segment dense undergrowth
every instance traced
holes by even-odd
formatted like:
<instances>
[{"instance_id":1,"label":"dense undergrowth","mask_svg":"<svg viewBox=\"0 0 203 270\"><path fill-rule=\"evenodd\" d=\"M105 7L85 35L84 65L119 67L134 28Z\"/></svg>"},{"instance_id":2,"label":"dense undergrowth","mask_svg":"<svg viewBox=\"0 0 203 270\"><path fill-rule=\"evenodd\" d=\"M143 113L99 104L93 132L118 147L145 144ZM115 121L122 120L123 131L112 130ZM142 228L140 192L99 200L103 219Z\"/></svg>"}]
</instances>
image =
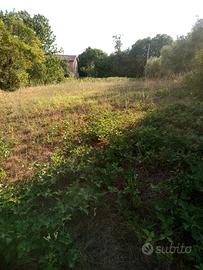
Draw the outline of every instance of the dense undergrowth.
<instances>
[{"instance_id":1,"label":"dense undergrowth","mask_svg":"<svg viewBox=\"0 0 203 270\"><path fill-rule=\"evenodd\" d=\"M79 247L82 236L78 236L75 229L79 223L83 226L87 220L109 219L109 227L111 217L100 216L101 209L111 209L119 219L116 225L118 229L121 225L121 219L132 239L133 245L141 251L142 244L149 242L156 246L169 246L172 242L175 246L180 243L193 248L189 254L154 254L149 264L148 259L142 263L144 269L202 269L203 225L202 199L203 185L203 136L203 103L188 90L179 85L161 87L156 83L153 90L145 85L140 92L134 85L125 93L125 85L120 88L115 89L88 97L84 97L83 103L88 102L88 108L78 121L72 119L67 123L62 122L50 130L56 135L62 129L62 138L52 154L50 162L39 165L36 173L30 180L12 184L2 180L0 191L0 258L2 269L133 269L142 269L137 263L130 264L130 259L118 266L114 260L107 268L105 264L101 265L81 263L85 256ZM9 150L0 143L0 150L3 156ZM73 109L78 110L78 105ZM91 245L92 239L88 239ZM105 99L105 103L100 102Z\"/></svg>"}]
</instances>

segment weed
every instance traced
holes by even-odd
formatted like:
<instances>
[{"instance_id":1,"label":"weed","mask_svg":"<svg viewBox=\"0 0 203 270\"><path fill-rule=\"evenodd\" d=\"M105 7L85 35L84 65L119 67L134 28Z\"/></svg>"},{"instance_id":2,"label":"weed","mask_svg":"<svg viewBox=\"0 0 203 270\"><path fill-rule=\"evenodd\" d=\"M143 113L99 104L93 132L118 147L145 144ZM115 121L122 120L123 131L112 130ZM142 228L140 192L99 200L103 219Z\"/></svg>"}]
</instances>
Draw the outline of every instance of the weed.
<instances>
[{"instance_id":1,"label":"weed","mask_svg":"<svg viewBox=\"0 0 203 270\"><path fill-rule=\"evenodd\" d=\"M0 250L1 268L6 269L65 269L77 268L86 256L77 250L80 232L76 231L77 224L80 229L84 222L91 225L99 208L109 213L115 212L119 218L115 226L119 228L121 218L135 246L139 241L150 241L163 245L173 242L182 242L192 246L192 253L179 256L175 254L161 258L152 257L152 267L159 269L179 269L184 267L201 269L202 235L202 189L203 169L202 165L203 133L202 103L178 82L167 81L148 81L112 78L104 79L88 79L82 80L67 80L65 84L24 89L11 93L0 93L0 118L2 125L0 145L0 176L3 180L0 189ZM113 269L103 257L102 270L107 266ZM106 216L107 223L112 224L112 216ZM164 260L167 267L161 267ZM13 180L23 180L12 184ZM124 239L126 245L131 242ZM144 264L144 269L151 269Z\"/></svg>"}]
</instances>

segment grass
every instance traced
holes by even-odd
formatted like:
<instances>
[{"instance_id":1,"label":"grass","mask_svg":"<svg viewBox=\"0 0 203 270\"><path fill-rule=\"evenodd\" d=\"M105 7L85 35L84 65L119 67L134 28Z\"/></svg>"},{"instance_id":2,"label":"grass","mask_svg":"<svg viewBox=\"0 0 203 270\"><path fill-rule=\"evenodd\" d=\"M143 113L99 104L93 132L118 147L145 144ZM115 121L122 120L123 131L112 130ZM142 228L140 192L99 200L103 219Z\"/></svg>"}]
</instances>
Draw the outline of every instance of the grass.
<instances>
[{"instance_id":1,"label":"grass","mask_svg":"<svg viewBox=\"0 0 203 270\"><path fill-rule=\"evenodd\" d=\"M106 80L82 80L78 82L73 80L64 84L50 86L29 88L10 93L0 92L0 115L1 127L0 134L1 142L7 150L6 155L7 157L5 161L5 153L2 152L1 165L4 172L4 180L9 181L22 180L32 175L35 170L35 164L49 161L51 155L54 151L61 143L66 133L80 125L84 125L88 116L103 110L119 112L130 110L136 113L135 119L141 117L147 108L154 106L154 99L159 98L155 96L158 89L154 89L154 82L148 87L149 82L135 81L130 81L126 79L108 79ZM163 83L161 82L159 87L161 88Z\"/></svg>"},{"instance_id":2,"label":"grass","mask_svg":"<svg viewBox=\"0 0 203 270\"><path fill-rule=\"evenodd\" d=\"M191 90L184 87L180 81L148 81L119 78L70 80L63 84L23 89L12 93L0 92L0 170L1 188L0 255L2 269L159 269L202 269L201 253L202 249L202 216L201 205L203 168L202 163L203 135L202 101L197 99ZM155 254L149 258L141 253L141 247L145 241L165 246L171 243L184 243L193 247L191 254L178 256L173 254L163 258Z\"/></svg>"}]
</instances>

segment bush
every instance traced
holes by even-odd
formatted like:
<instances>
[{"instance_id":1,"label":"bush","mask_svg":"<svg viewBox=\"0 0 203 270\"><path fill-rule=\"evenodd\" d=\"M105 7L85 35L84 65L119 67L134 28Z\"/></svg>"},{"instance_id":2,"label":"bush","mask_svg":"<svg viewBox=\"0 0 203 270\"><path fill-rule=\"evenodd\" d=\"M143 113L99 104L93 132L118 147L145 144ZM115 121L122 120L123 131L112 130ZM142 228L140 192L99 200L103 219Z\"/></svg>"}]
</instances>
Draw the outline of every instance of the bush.
<instances>
[{"instance_id":1,"label":"bush","mask_svg":"<svg viewBox=\"0 0 203 270\"><path fill-rule=\"evenodd\" d=\"M30 85L37 85L44 84L44 81L46 77L46 67L44 63L36 63L38 64L34 64L29 71L30 81Z\"/></svg>"},{"instance_id":2,"label":"bush","mask_svg":"<svg viewBox=\"0 0 203 270\"><path fill-rule=\"evenodd\" d=\"M65 60L59 60L62 62L60 63L62 68L63 68L65 78L66 77L70 77L70 72L69 68L67 64L67 61Z\"/></svg>"},{"instance_id":3,"label":"bush","mask_svg":"<svg viewBox=\"0 0 203 270\"><path fill-rule=\"evenodd\" d=\"M46 62L34 64L30 70L29 69L30 79L30 85L49 84L54 83L58 83L64 80L64 75L65 77L63 66L62 68L61 60L54 56L48 56L45 61Z\"/></svg>"},{"instance_id":4,"label":"bush","mask_svg":"<svg viewBox=\"0 0 203 270\"><path fill-rule=\"evenodd\" d=\"M64 73L67 73L61 60L50 54L56 51L53 44L54 40L54 37L46 18L40 15L36 15L32 19L28 13L24 12L14 13L16 12L6 13L0 12L0 89L7 90L14 90L25 86L60 82L64 80ZM49 53L45 59L45 53ZM31 24L29 23L33 20Z\"/></svg>"},{"instance_id":5,"label":"bush","mask_svg":"<svg viewBox=\"0 0 203 270\"><path fill-rule=\"evenodd\" d=\"M203 60L203 49L196 54L196 55L193 61L193 70L191 74L186 77L186 82L189 87L191 87L192 90L193 88L195 93L196 92L199 96L203 96Z\"/></svg>"},{"instance_id":6,"label":"bush","mask_svg":"<svg viewBox=\"0 0 203 270\"><path fill-rule=\"evenodd\" d=\"M45 84L54 83L58 83L63 81L65 77L64 76L64 71L61 64L61 60L54 56L48 56L45 61L46 71L46 75L44 81Z\"/></svg>"},{"instance_id":7,"label":"bush","mask_svg":"<svg viewBox=\"0 0 203 270\"><path fill-rule=\"evenodd\" d=\"M161 76L161 65L160 58L156 57L150 57L145 67L145 73L148 78L157 78Z\"/></svg>"},{"instance_id":8,"label":"bush","mask_svg":"<svg viewBox=\"0 0 203 270\"><path fill-rule=\"evenodd\" d=\"M28 85L28 75L27 71L33 64L43 62L44 54L40 47L40 43L34 32L23 24L22 22L15 19L11 17L8 20L6 25L0 18L0 88L6 90L14 90L20 87Z\"/></svg>"},{"instance_id":9,"label":"bush","mask_svg":"<svg viewBox=\"0 0 203 270\"><path fill-rule=\"evenodd\" d=\"M88 47L83 53L79 55L79 60L80 58L79 65L79 70L80 76L85 77L104 77L108 76L108 63L107 58L108 60L107 54L105 53L101 50Z\"/></svg>"},{"instance_id":10,"label":"bush","mask_svg":"<svg viewBox=\"0 0 203 270\"><path fill-rule=\"evenodd\" d=\"M155 111L149 114L149 117L145 119L145 124L148 127L143 134L143 128L141 128L142 133L139 139L140 143L139 147L142 151L145 167L150 169L150 175L153 175L152 170L156 172L161 169L165 174L157 186L157 190L153 185L153 191L159 193L160 198L156 199L153 212L156 218L149 220L150 225L153 229L150 234L156 236L149 240L164 246L168 246L172 243L183 243L187 246L192 246L192 251L188 254L183 254L180 256L172 255L175 263L175 259L180 263L189 269L193 269L197 265L200 267L202 260L201 256L203 243L203 227L202 223L203 219L202 203L203 187L203 180L202 148L201 127L203 123L202 118L202 109L199 102L190 106L177 104L170 106L161 112ZM182 266L181 269L187 269ZM152 201L149 205L153 205Z\"/></svg>"},{"instance_id":11,"label":"bush","mask_svg":"<svg viewBox=\"0 0 203 270\"><path fill-rule=\"evenodd\" d=\"M62 171L64 167L63 161L58 162L52 167L43 169L42 173L37 176L35 180L22 184L14 185L0 185L0 204L1 208L0 233L0 262L2 269L42 269L47 270L66 269L70 269L74 268L79 258L79 253L75 247L71 233L71 220L77 215L88 215L90 206L96 201L95 192L87 187L81 187L76 180L72 185L69 181L60 188L62 176L66 180L67 171Z\"/></svg>"}]
</instances>

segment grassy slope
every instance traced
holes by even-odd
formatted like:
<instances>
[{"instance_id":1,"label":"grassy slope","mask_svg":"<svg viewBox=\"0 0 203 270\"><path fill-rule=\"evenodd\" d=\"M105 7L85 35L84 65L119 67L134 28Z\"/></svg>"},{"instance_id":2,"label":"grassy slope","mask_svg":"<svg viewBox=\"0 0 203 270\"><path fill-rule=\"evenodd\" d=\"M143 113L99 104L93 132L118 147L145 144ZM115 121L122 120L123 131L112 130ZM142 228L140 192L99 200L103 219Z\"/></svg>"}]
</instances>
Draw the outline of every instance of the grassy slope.
<instances>
[{"instance_id":1,"label":"grassy slope","mask_svg":"<svg viewBox=\"0 0 203 270\"><path fill-rule=\"evenodd\" d=\"M188 242L194 241L195 250L202 238L200 228L194 229L194 222L198 223L201 215L194 215L193 221L183 215L185 206L193 213L200 211L195 204L190 208L184 198L194 196L198 198L200 190L194 186L192 178L200 179L202 175L201 168L202 124L202 103L195 99L188 90L183 89L179 82L159 81L140 81L124 79L108 79L102 80L70 81L61 85L25 89L12 93L0 93L0 177L2 182L1 197L2 218L0 225L2 231L0 247L3 265L8 269L13 269L14 261L17 269L62 269L76 265L76 269L153 269L178 268L185 263L185 257L171 263L169 259L165 265L154 256L149 259L141 254L140 248L145 238L151 241L165 241L172 240ZM175 199L172 195L182 193L179 189L184 187L186 181L188 194L183 194L177 207L178 211L171 213ZM160 215L156 218L156 200L163 197L167 193L168 205L160 205ZM169 178L172 183L164 188L164 192L154 191L151 184L166 182ZM32 181L22 181L16 185L7 184L12 181L28 179L35 174ZM185 223L189 224L187 228L176 230L177 225ZM161 240L154 234L158 233L163 236ZM197 250L193 257L197 258L200 250ZM189 237L183 237L184 233L189 233ZM169 211L172 218L167 220Z\"/></svg>"},{"instance_id":2,"label":"grassy slope","mask_svg":"<svg viewBox=\"0 0 203 270\"><path fill-rule=\"evenodd\" d=\"M81 81L71 81L62 85L30 88L11 93L0 92L0 120L1 124L0 137L2 176L7 181L21 180L33 174L34 164L48 161L51 155L57 146L60 146L63 141L63 136L71 130L83 125L88 117L103 110L119 112L128 111L132 111L136 118L142 117L147 107L154 106L154 101L158 99L155 95L157 86L152 82L142 83L144 82L131 81L123 79L111 79L113 80ZM165 82L159 84L163 84L165 88ZM157 88L162 89L161 85ZM122 118L125 119L125 114Z\"/></svg>"}]
</instances>

